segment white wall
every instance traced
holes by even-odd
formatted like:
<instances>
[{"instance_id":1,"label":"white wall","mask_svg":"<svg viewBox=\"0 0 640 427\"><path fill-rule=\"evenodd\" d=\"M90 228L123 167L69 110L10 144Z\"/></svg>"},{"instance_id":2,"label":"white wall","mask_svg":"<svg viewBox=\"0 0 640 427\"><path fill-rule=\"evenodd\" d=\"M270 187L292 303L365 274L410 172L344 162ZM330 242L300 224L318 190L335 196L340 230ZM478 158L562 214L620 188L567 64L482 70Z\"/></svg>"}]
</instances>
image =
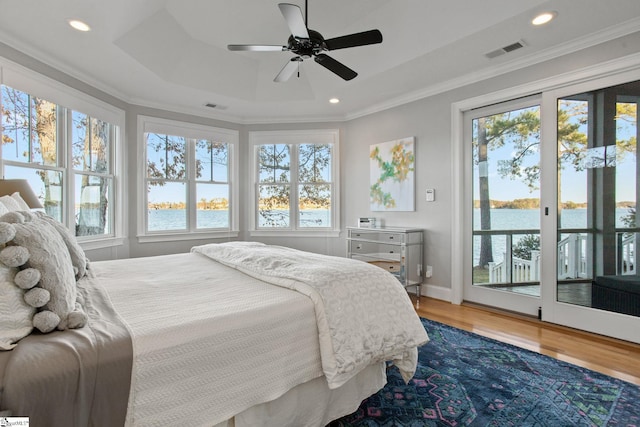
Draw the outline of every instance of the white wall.
<instances>
[{"instance_id":1,"label":"white wall","mask_svg":"<svg viewBox=\"0 0 640 427\"><path fill-rule=\"evenodd\" d=\"M248 132L254 130L308 129L331 128L340 130L341 192L341 229L354 224L359 216L376 216L387 225L419 227L426 229L425 264L433 266L433 277L427 280L426 293L445 299L449 298L453 268L463 268L456 263L456 254L452 254L452 195L451 176L466 171L453 170L451 152L451 107L452 103L541 80L563 73L578 71L585 67L640 51L640 32L539 64L496 76L439 93L404 105L344 122L277 125L242 125L211 119L158 110L127 104L60 72L1 43L0 56L23 65L125 110L127 123L126 138L127 174L124 178L128 194L128 240L124 246L112 249L89 251L88 256L94 260L114 258L147 256L188 251L191 246L206 242L196 241L139 244L136 237L136 214L137 204L135 199L137 154L136 144L137 132L137 114L240 130L240 166L241 194L247 194L251 183L247 180L249 169ZM415 212L375 213L368 211L369 162L368 155L369 145L414 135L416 142L416 208ZM264 242L295 247L316 252L343 256L346 251L344 231L338 238L260 238ZM248 200L241 200L240 225L241 231L240 238L249 238L246 232L249 221ZM436 202L425 202L425 188L435 188ZM429 85L428 76L425 76L425 86Z\"/></svg>"}]
</instances>

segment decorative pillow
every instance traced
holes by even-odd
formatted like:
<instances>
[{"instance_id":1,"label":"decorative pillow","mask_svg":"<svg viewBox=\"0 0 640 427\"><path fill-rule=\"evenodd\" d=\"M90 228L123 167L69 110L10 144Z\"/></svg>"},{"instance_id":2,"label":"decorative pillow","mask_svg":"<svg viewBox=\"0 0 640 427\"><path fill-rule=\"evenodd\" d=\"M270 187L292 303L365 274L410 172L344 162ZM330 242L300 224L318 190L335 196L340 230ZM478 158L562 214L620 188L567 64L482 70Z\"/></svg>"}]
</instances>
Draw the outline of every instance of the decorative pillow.
<instances>
[{"instance_id":1,"label":"decorative pillow","mask_svg":"<svg viewBox=\"0 0 640 427\"><path fill-rule=\"evenodd\" d=\"M67 227L52 217L43 212L33 212L38 218L48 223L58 231L68 249L74 269L76 272L76 279L79 279L85 276L88 266L88 260L83 249L78 243L76 238Z\"/></svg>"},{"instance_id":2,"label":"decorative pillow","mask_svg":"<svg viewBox=\"0 0 640 427\"><path fill-rule=\"evenodd\" d=\"M20 206L16 200L11 196L10 195L0 196L0 203L2 203L6 208L9 212L18 211L22 210Z\"/></svg>"},{"instance_id":3,"label":"decorative pillow","mask_svg":"<svg viewBox=\"0 0 640 427\"><path fill-rule=\"evenodd\" d=\"M9 350L13 349L18 341L31 333L33 328L32 321L36 309L28 305L24 300L24 291L13 282L18 269L9 267L0 262L0 350Z\"/></svg>"},{"instance_id":4,"label":"decorative pillow","mask_svg":"<svg viewBox=\"0 0 640 427\"><path fill-rule=\"evenodd\" d=\"M71 257L64 241L57 229L40 217L28 211L6 213L0 219L0 225L6 223L3 228L7 229L2 240L9 243L0 253L0 261L11 267L22 267L21 273L30 272L20 279L25 282L23 288L28 290L24 293L25 302L40 309L33 317L33 325L43 333L49 332L56 328L60 330L83 327L88 319L79 299ZM15 236L11 237L11 228Z\"/></svg>"},{"instance_id":5,"label":"decorative pillow","mask_svg":"<svg viewBox=\"0 0 640 427\"><path fill-rule=\"evenodd\" d=\"M11 198L15 200L19 207L19 210L30 210L30 208L28 205L21 196L19 192L14 192L11 196Z\"/></svg>"}]
</instances>

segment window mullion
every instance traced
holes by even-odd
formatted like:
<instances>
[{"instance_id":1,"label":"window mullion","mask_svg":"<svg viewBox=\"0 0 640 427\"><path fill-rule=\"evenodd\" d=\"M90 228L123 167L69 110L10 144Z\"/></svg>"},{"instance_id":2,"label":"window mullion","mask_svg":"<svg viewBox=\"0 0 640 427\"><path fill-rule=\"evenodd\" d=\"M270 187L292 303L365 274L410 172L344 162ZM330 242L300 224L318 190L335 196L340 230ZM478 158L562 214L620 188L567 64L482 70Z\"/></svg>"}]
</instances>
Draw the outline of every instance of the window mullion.
<instances>
[{"instance_id":1,"label":"window mullion","mask_svg":"<svg viewBox=\"0 0 640 427\"><path fill-rule=\"evenodd\" d=\"M186 140L185 161L187 170L186 177L186 183L185 183L187 194L187 201L186 205L187 213L187 230L191 231L195 231L197 227L197 197L196 174L196 162L195 158L196 148L195 149L196 139L188 138Z\"/></svg>"},{"instance_id":2,"label":"window mullion","mask_svg":"<svg viewBox=\"0 0 640 427\"><path fill-rule=\"evenodd\" d=\"M299 227L300 216L299 209L299 178L298 174L299 168L298 161L299 163L299 148L298 144L291 144L290 147L290 219L290 228L296 231Z\"/></svg>"},{"instance_id":3,"label":"window mullion","mask_svg":"<svg viewBox=\"0 0 640 427\"><path fill-rule=\"evenodd\" d=\"M56 118L63 122L57 124L57 139L56 144L57 154L56 162L58 167L62 168L63 174L63 206L67 205L64 210L62 221L75 234L75 207L76 203L75 194L75 173L72 160L73 150L70 148L72 143L71 139L73 122L71 118L72 110L57 105L57 113Z\"/></svg>"}]
</instances>

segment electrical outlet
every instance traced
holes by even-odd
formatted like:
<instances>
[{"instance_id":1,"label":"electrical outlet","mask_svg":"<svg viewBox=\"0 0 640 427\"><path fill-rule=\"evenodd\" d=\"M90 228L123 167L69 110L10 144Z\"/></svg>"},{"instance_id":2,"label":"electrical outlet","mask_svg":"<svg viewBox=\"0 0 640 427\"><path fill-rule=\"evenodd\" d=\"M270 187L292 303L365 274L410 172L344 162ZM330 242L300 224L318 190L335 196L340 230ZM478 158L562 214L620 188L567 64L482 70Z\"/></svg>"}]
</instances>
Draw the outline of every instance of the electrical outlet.
<instances>
[{"instance_id":1,"label":"electrical outlet","mask_svg":"<svg viewBox=\"0 0 640 427\"><path fill-rule=\"evenodd\" d=\"M426 277L428 278L432 277L433 273L433 271L432 266L428 265L427 264L426 271Z\"/></svg>"}]
</instances>

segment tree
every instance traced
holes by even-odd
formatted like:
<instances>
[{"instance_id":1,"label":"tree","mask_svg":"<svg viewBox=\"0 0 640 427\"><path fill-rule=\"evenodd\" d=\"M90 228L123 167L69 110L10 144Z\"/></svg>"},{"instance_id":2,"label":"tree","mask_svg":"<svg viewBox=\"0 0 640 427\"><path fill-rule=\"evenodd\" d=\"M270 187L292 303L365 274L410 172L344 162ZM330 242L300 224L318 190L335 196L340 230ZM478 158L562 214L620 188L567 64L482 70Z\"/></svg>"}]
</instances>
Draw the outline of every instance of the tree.
<instances>
[{"instance_id":1,"label":"tree","mask_svg":"<svg viewBox=\"0 0 640 427\"><path fill-rule=\"evenodd\" d=\"M106 122L82 114L74 113L73 125L78 136L72 143L73 156L72 160L74 169L103 174L110 173L109 162L109 151L111 132L111 125ZM110 185L109 179L101 176L91 175L86 173L81 175L80 194L81 198L76 223L76 236L100 235L105 233L107 225L108 207L108 192ZM91 196L95 196L91 191L97 187L97 200L93 200ZM89 193L88 200L84 200L85 191Z\"/></svg>"},{"instance_id":2,"label":"tree","mask_svg":"<svg viewBox=\"0 0 640 427\"><path fill-rule=\"evenodd\" d=\"M16 160L55 167L60 166L58 160L58 117L60 108L55 104L3 85L2 90L2 112L4 129L2 140L3 145L14 145L16 150ZM110 134L110 124L79 113L73 112L73 130L77 137L72 142L72 168L80 171L104 173L109 173L108 149ZM76 235L90 235L103 234L106 228L108 183L105 179L81 173L80 195L88 188L99 186L97 201L91 200L80 204L76 226ZM54 200L52 194L53 187L60 187L60 172L42 169L36 172L43 182L44 193L43 195L45 212L62 221L59 200Z\"/></svg>"},{"instance_id":3,"label":"tree","mask_svg":"<svg viewBox=\"0 0 640 427\"><path fill-rule=\"evenodd\" d=\"M258 152L259 170L259 214L263 219L265 225L273 227L289 226L290 178L290 147L285 144L270 144L268 145L261 145Z\"/></svg>"},{"instance_id":4,"label":"tree","mask_svg":"<svg viewBox=\"0 0 640 427\"><path fill-rule=\"evenodd\" d=\"M540 236L528 234L524 236L514 245L513 252L513 256L522 259L527 260L531 260L531 254L533 250L540 250Z\"/></svg>"},{"instance_id":5,"label":"tree","mask_svg":"<svg viewBox=\"0 0 640 427\"><path fill-rule=\"evenodd\" d=\"M331 144L297 144L297 170L298 176L292 179L291 174L291 146L287 144L267 144L259 146L258 155L259 189L259 214L265 226L274 227L289 226L289 213L291 198L291 191L298 191L300 214L304 213L302 207L308 207L316 209L331 209L331 189L330 184L325 177L331 177ZM297 182L298 188L291 187L292 182ZM301 223L306 220L301 219Z\"/></svg>"},{"instance_id":6,"label":"tree","mask_svg":"<svg viewBox=\"0 0 640 427\"><path fill-rule=\"evenodd\" d=\"M163 134L147 133L145 137L147 150L147 177L151 179L148 183L152 186L164 186L169 181L182 181L187 179L187 138ZM205 169L207 173L207 180L213 181L215 165L228 167L228 147L226 143L202 139L197 139L195 143L196 156L195 163L195 175L197 179L205 176Z\"/></svg>"},{"instance_id":7,"label":"tree","mask_svg":"<svg viewBox=\"0 0 640 427\"><path fill-rule=\"evenodd\" d=\"M52 166L58 166L57 157L57 105L40 98L33 97L25 93L7 86L2 86L2 108L1 113L3 120L2 145L15 145L17 160ZM52 200L51 193L51 185L59 185L59 182L51 182L51 176L44 170L36 171L44 183L44 207L46 212L57 219L62 219L57 200Z\"/></svg>"},{"instance_id":8,"label":"tree","mask_svg":"<svg viewBox=\"0 0 640 427\"><path fill-rule=\"evenodd\" d=\"M506 142L513 144L514 152L510 159L497 161L497 170L500 176L522 180L531 190L538 189L540 174L540 163L526 164L525 159L538 152L540 125L539 111L535 109L525 109L482 118L477 120L474 134L476 137L473 142L476 147L475 158L480 170L479 175L481 230L490 230L490 203L488 183L486 175L488 156L487 151L502 147ZM584 159L587 155L588 136L580 130L588 119L587 110L589 106L588 101L563 99L559 101L558 116L558 152L560 168L571 164L576 171L585 169ZM637 103L617 103L616 118L620 123L630 123L633 127L637 126ZM628 139L616 141L616 154L618 162L622 161L625 155L636 152L637 143L635 134ZM492 260L491 237L483 234L481 241L479 265L484 266ZM635 213L628 217L635 219Z\"/></svg>"},{"instance_id":9,"label":"tree","mask_svg":"<svg viewBox=\"0 0 640 427\"><path fill-rule=\"evenodd\" d=\"M473 143L476 147L475 156L479 171L478 175L480 206L480 230L491 230L490 207L490 195L488 169L489 152L503 146L508 142L518 149L511 161L498 161L498 172L502 175L515 175L520 176L524 173L530 181L539 173L539 165L523 166L525 157L535 150L539 141L540 121L538 108L531 108L479 118L475 122L475 137ZM491 235L481 235L481 241L479 259L479 265L484 266L493 261Z\"/></svg>"}]
</instances>

